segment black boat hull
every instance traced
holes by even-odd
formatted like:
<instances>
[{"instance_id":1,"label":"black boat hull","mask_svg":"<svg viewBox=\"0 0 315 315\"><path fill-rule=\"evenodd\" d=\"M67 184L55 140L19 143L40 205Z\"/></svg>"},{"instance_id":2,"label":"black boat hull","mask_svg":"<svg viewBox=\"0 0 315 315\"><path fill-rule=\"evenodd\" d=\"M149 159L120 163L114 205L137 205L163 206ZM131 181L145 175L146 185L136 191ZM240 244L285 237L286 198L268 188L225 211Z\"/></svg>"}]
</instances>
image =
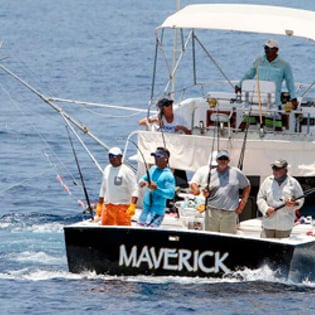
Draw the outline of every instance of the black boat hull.
<instances>
[{"instance_id":1,"label":"black boat hull","mask_svg":"<svg viewBox=\"0 0 315 315\"><path fill-rule=\"evenodd\" d=\"M300 262L306 259L305 255L313 259L315 250L313 242L296 245L262 239L196 231L182 231L128 227L113 227L69 226L64 228L69 271L75 273L86 271L93 271L98 274L119 275L153 275L157 276L222 277L232 272L246 268L255 269L267 265L281 277L288 277L292 261L298 269ZM300 259L294 258L295 251L299 253Z\"/></svg>"}]
</instances>

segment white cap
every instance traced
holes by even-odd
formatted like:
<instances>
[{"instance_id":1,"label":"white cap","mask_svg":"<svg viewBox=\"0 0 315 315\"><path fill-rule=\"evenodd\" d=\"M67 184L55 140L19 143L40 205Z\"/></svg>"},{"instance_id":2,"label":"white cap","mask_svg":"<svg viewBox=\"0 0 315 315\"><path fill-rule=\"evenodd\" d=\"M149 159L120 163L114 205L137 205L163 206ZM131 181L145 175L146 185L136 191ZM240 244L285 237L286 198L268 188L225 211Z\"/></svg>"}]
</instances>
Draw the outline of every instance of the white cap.
<instances>
[{"instance_id":1,"label":"white cap","mask_svg":"<svg viewBox=\"0 0 315 315\"><path fill-rule=\"evenodd\" d=\"M113 147L109 150L108 154L119 155L123 155L123 154L120 148L118 147Z\"/></svg>"},{"instance_id":2,"label":"white cap","mask_svg":"<svg viewBox=\"0 0 315 315\"><path fill-rule=\"evenodd\" d=\"M265 42L265 46L269 47L270 48L279 48L279 44L278 41L277 41L273 39L270 39Z\"/></svg>"},{"instance_id":3,"label":"white cap","mask_svg":"<svg viewBox=\"0 0 315 315\"><path fill-rule=\"evenodd\" d=\"M224 150L221 150L221 152L220 150L216 156L216 159L218 159L222 157L225 157L229 159L230 158L229 155L228 151Z\"/></svg>"},{"instance_id":4,"label":"white cap","mask_svg":"<svg viewBox=\"0 0 315 315\"><path fill-rule=\"evenodd\" d=\"M208 161L208 165L211 166L215 167L219 165L218 164L216 160L217 152L218 151L214 151L210 153Z\"/></svg>"}]
</instances>

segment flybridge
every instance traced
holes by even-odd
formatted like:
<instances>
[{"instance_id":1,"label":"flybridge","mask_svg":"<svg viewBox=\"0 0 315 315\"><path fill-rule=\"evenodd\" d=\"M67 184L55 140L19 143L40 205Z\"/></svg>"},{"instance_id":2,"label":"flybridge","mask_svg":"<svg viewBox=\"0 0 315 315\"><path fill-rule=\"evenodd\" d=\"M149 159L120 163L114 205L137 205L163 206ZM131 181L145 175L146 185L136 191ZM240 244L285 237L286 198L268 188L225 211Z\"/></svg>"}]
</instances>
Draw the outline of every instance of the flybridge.
<instances>
[{"instance_id":1,"label":"flybridge","mask_svg":"<svg viewBox=\"0 0 315 315\"><path fill-rule=\"evenodd\" d=\"M315 25L315 12L313 11L284 7L263 5L243 4L197 4L187 6L167 18L155 31L165 28L184 29L205 29L228 30L259 33L304 37L310 39L315 40L315 35L314 31Z\"/></svg>"}]
</instances>

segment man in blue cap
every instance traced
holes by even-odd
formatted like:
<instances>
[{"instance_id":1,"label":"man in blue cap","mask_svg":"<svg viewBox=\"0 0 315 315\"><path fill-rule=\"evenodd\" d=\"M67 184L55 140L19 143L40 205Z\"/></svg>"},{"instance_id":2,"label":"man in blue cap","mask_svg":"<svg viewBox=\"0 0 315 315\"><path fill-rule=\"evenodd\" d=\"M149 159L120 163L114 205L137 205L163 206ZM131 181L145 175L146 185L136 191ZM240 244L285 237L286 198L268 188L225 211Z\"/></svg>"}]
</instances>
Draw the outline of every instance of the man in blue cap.
<instances>
[{"instance_id":1,"label":"man in blue cap","mask_svg":"<svg viewBox=\"0 0 315 315\"><path fill-rule=\"evenodd\" d=\"M168 150L162 147L158 147L155 152L150 154L155 157L155 165L152 166L148 172L149 173L142 176L139 181L139 185L141 188L146 186L147 187L144 195L142 212L138 220L138 224L143 226L156 227L160 226L164 217L167 199L173 199L175 192L175 179L173 174L168 165L170 154Z\"/></svg>"},{"instance_id":2,"label":"man in blue cap","mask_svg":"<svg viewBox=\"0 0 315 315\"><path fill-rule=\"evenodd\" d=\"M250 193L251 186L248 179L241 170L235 167L229 167L230 157L228 151L222 150L218 152L216 157L217 167L211 170L208 191L205 195L207 199L205 218L205 229L209 231L227 233L236 234L236 223L237 215L241 214L245 207ZM242 198L239 197L239 190L242 190Z\"/></svg>"}]
</instances>

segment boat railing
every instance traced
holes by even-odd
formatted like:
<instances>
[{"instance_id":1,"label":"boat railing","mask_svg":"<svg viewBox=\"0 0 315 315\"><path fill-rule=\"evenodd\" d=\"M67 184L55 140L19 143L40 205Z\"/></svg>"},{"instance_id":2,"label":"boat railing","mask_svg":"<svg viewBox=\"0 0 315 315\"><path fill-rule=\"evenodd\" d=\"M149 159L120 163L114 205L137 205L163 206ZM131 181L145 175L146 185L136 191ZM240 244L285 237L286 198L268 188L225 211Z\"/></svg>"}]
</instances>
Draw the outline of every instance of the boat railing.
<instances>
[{"instance_id":1,"label":"boat railing","mask_svg":"<svg viewBox=\"0 0 315 315\"><path fill-rule=\"evenodd\" d=\"M232 133L244 131L247 129L254 131L263 127L266 133L276 133L300 135L315 135L315 102L313 98L299 100L300 104L297 109L293 109L290 102L283 104L281 109L271 103L256 104L258 102L249 101L241 95L237 100L232 93L220 92L208 93L205 97L200 97L187 99L177 105L175 109L189 121L193 133L203 135L208 135L210 130L216 127L222 131L225 130L229 138Z\"/></svg>"},{"instance_id":2,"label":"boat railing","mask_svg":"<svg viewBox=\"0 0 315 315\"><path fill-rule=\"evenodd\" d=\"M207 115L205 119L206 123L203 123L203 120L199 120L198 125L194 115L192 118L192 129L194 134L207 135L212 134L212 129L218 129L222 135L226 135L229 137L236 132L244 132L247 128L249 132L255 132L262 128L263 128L265 133L280 133L288 135L315 135L315 117L314 113L308 112L301 110L289 110L291 111L272 109L265 109L261 110L256 106L251 106L247 108L237 108L214 110L207 110Z\"/></svg>"}]
</instances>

